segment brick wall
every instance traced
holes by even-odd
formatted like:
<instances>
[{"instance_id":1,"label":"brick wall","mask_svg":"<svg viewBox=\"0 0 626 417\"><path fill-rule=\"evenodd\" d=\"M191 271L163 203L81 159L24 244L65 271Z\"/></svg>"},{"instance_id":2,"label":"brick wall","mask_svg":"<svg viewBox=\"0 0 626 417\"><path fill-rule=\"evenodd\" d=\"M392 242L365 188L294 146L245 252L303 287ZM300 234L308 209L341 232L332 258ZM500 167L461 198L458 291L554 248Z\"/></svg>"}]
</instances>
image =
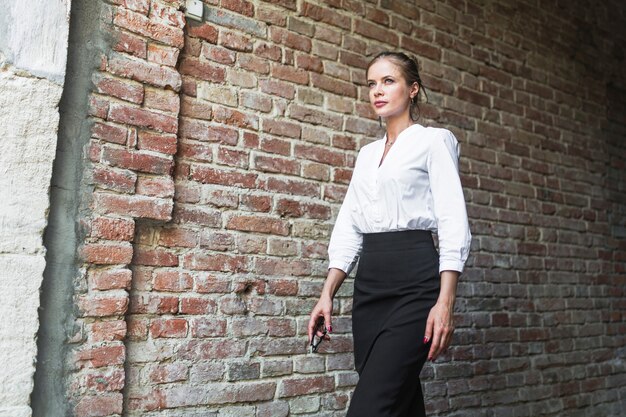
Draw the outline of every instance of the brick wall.
<instances>
[{"instance_id":1,"label":"brick wall","mask_svg":"<svg viewBox=\"0 0 626 417\"><path fill-rule=\"evenodd\" d=\"M336 300L335 336L317 355L307 354L305 328L308 313L321 289L326 269L326 244L359 148L382 133L367 102L363 70L371 56L382 49L400 49L418 56L430 102L421 105L422 124L450 127L462 144L461 168L474 238L472 256L460 283L454 348L422 372L429 414L444 416L617 416L626 399L624 279L626 244L624 238L624 108L626 81L622 75L625 9L617 3L579 12L581 5L538 5L531 2L398 1L205 0L204 23L185 20L181 1L117 0L102 4L102 30L111 35L111 47L94 74L89 117L93 125L84 178L82 277L76 281L77 332L73 337L67 386L76 416L140 415L161 416L343 416L357 378L353 368L350 322L352 280L347 280Z\"/></svg>"}]
</instances>

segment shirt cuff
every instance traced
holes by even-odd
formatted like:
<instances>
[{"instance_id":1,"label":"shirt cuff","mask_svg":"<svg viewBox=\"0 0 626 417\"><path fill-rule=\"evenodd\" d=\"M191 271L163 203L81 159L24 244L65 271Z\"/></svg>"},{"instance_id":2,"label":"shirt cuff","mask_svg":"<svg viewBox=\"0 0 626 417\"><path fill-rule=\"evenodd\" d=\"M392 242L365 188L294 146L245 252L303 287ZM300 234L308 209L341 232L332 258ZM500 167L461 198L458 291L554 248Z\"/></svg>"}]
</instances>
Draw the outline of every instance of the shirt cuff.
<instances>
[{"instance_id":1,"label":"shirt cuff","mask_svg":"<svg viewBox=\"0 0 626 417\"><path fill-rule=\"evenodd\" d=\"M461 274L463 271L464 266L464 262L460 261L450 260L446 260L444 261L440 261L439 271L440 273L447 270L457 271Z\"/></svg>"},{"instance_id":2,"label":"shirt cuff","mask_svg":"<svg viewBox=\"0 0 626 417\"><path fill-rule=\"evenodd\" d=\"M328 268L336 268L341 270L347 274L345 275L349 275L352 270L353 269L356 262L357 261L351 260L353 261L337 260L330 260Z\"/></svg>"}]
</instances>

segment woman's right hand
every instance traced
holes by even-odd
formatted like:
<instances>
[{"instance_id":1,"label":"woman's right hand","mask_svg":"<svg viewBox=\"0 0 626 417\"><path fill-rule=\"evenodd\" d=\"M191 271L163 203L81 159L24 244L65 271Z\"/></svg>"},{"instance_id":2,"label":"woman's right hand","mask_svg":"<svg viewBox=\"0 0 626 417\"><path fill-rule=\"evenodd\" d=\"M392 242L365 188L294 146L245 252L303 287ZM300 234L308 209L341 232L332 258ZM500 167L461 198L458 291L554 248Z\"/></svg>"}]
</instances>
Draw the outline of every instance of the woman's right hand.
<instances>
[{"instance_id":1,"label":"woman's right hand","mask_svg":"<svg viewBox=\"0 0 626 417\"><path fill-rule=\"evenodd\" d=\"M308 335L309 343L311 343L315 332L317 337L324 337L325 340L331 340L328 334L324 335L319 329L318 326L322 318L328 333L332 333L331 317L333 305L333 301L330 297L322 295L311 312L308 327Z\"/></svg>"}]
</instances>

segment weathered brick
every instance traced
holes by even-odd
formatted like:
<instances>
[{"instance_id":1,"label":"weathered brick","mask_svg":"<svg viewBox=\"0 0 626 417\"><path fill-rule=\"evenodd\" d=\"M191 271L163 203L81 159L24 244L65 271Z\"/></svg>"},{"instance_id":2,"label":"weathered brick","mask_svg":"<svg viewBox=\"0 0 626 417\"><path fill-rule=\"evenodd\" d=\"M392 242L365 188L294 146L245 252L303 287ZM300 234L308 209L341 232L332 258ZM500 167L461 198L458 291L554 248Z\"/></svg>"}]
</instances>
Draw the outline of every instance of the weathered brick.
<instances>
[{"instance_id":1,"label":"weathered brick","mask_svg":"<svg viewBox=\"0 0 626 417\"><path fill-rule=\"evenodd\" d=\"M111 73L117 75L137 81L144 82L160 87L170 87L175 91L179 91L182 83L181 76L175 69L159 65L159 64L137 59L121 54L115 54L108 59L107 68Z\"/></svg>"},{"instance_id":2,"label":"weathered brick","mask_svg":"<svg viewBox=\"0 0 626 417\"><path fill-rule=\"evenodd\" d=\"M98 212L105 214L112 214L161 220L167 220L171 218L173 204L171 200L165 200L151 197L137 196L130 196L102 193L95 194L95 202Z\"/></svg>"},{"instance_id":3,"label":"weathered brick","mask_svg":"<svg viewBox=\"0 0 626 417\"><path fill-rule=\"evenodd\" d=\"M171 133L175 133L178 128L178 120L172 116L143 109L123 105L111 104L109 111L108 119L115 122L128 124L140 127L144 127L162 132Z\"/></svg>"},{"instance_id":4,"label":"weathered brick","mask_svg":"<svg viewBox=\"0 0 626 417\"><path fill-rule=\"evenodd\" d=\"M181 28L174 27L162 24L154 20L135 12L122 8L118 8L114 18L114 24L120 27L163 43L180 48L184 45L183 32Z\"/></svg>"},{"instance_id":5,"label":"weathered brick","mask_svg":"<svg viewBox=\"0 0 626 417\"><path fill-rule=\"evenodd\" d=\"M109 243L89 243L84 245L81 250L81 254L84 261L95 264L129 264L133 255L133 248L128 242L111 242Z\"/></svg>"}]
</instances>

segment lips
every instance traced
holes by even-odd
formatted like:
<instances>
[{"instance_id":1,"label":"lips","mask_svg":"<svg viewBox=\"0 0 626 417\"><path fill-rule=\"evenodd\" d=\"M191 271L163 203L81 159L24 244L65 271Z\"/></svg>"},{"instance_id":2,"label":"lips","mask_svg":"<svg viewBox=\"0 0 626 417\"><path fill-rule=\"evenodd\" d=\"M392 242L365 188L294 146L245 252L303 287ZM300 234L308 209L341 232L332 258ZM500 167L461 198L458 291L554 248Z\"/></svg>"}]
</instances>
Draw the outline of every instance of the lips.
<instances>
[{"instance_id":1,"label":"lips","mask_svg":"<svg viewBox=\"0 0 626 417\"><path fill-rule=\"evenodd\" d=\"M379 108L387 104L387 102L385 101L375 101L374 104L375 107Z\"/></svg>"}]
</instances>

